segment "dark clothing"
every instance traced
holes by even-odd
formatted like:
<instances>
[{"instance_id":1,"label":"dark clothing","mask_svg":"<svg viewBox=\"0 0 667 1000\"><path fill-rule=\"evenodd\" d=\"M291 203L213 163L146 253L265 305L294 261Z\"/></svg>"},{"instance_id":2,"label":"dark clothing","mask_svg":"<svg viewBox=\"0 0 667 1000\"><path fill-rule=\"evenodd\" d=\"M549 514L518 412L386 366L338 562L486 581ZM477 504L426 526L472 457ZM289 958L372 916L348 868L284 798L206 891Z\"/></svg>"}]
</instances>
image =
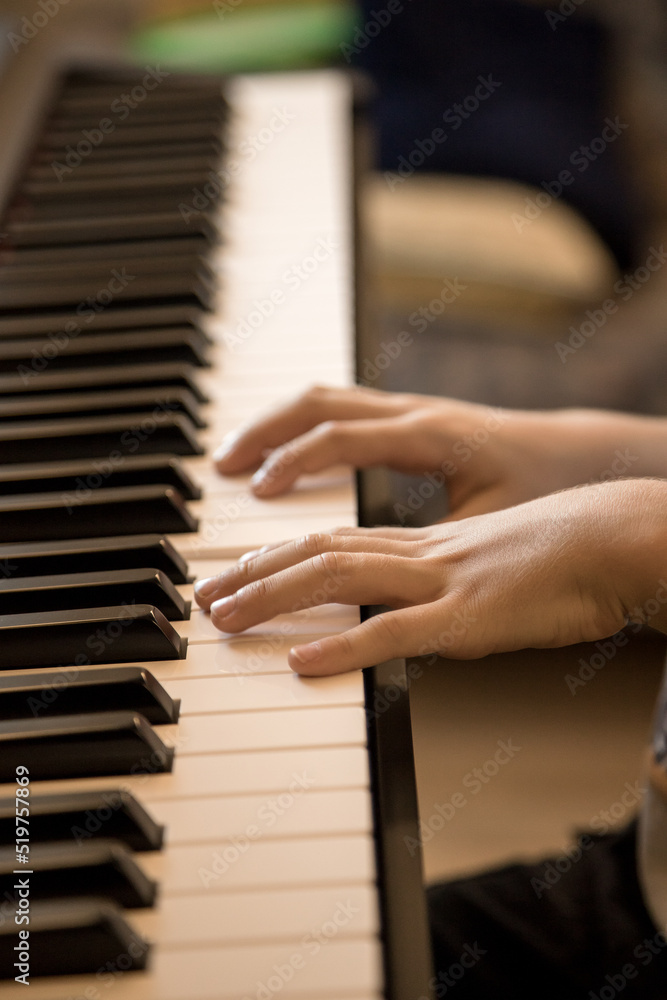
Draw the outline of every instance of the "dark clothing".
<instances>
[{"instance_id":1,"label":"dark clothing","mask_svg":"<svg viewBox=\"0 0 667 1000\"><path fill-rule=\"evenodd\" d=\"M568 170L572 178L562 190L562 199L577 208L599 232L624 268L633 262L641 219L624 166L626 128L608 145L599 139L607 118L614 120L619 110L607 99L610 68L608 31L592 17L586 5L558 23L549 22L546 10L513 0L402 0L396 14L384 3L362 0L352 59L375 80L378 95L372 109L379 140L378 167L393 173L409 159L408 170L500 177L527 183L548 194L558 192L558 176ZM492 80L490 96L476 103L474 95L481 79ZM445 132L445 140L428 142L435 128Z\"/></svg>"},{"instance_id":2,"label":"dark clothing","mask_svg":"<svg viewBox=\"0 0 667 1000\"><path fill-rule=\"evenodd\" d=\"M644 905L636 875L636 823L618 833L604 835L583 835L568 853L534 865L513 865L473 877L432 886L428 897L436 973L433 985L436 998L453 996L457 1000L610 1000L619 995L625 1000L664 1000L667 996L667 940L654 925Z\"/></svg>"}]
</instances>

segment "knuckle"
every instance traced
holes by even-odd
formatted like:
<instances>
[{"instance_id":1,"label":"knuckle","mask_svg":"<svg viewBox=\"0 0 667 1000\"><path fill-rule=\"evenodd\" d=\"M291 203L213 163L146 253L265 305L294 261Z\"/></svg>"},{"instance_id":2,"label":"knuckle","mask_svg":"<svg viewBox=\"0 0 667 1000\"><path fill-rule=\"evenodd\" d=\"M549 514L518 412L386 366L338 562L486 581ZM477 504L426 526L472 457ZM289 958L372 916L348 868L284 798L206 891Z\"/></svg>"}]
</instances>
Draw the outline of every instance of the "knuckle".
<instances>
[{"instance_id":1,"label":"knuckle","mask_svg":"<svg viewBox=\"0 0 667 1000\"><path fill-rule=\"evenodd\" d=\"M383 642L388 639L392 645L398 643L402 638L402 630L394 615L390 614L376 615L368 621L369 631Z\"/></svg>"},{"instance_id":2,"label":"knuckle","mask_svg":"<svg viewBox=\"0 0 667 1000\"><path fill-rule=\"evenodd\" d=\"M306 390L301 397L301 401L308 406L320 406L326 403L330 396L330 390L328 387L316 384Z\"/></svg>"},{"instance_id":3,"label":"knuckle","mask_svg":"<svg viewBox=\"0 0 667 1000\"><path fill-rule=\"evenodd\" d=\"M318 533L304 535L297 544L298 549L300 554L307 558L314 558L318 556L327 549L327 546L331 544L332 536Z\"/></svg>"},{"instance_id":4,"label":"knuckle","mask_svg":"<svg viewBox=\"0 0 667 1000\"><path fill-rule=\"evenodd\" d=\"M238 563L234 570L234 578L233 585L236 590L244 587L252 582L253 578L253 570L256 559L249 559L244 562Z\"/></svg>"},{"instance_id":5,"label":"knuckle","mask_svg":"<svg viewBox=\"0 0 667 1000\"><path fill-rule=\"evenodd\" d=\"M237 593L237 597L240 601L249 600L262 600L268 598L272 592L273 588L269 578L261 578L240 589Z\"/></svg>"},{"instance_id":6,"label":"knuckle","mask_svg":"<svg viewBox=\"0 0 667 1000\"><path fill-rule=\"evenodd\" d=\"M354 655L354 647L347 633L344 632L331 638L332 646L336 646L336 655L344 659L348 659Z\"/></svg>"},{"instance_id":7,"label":"knuckle","mask_svg":"<svg viewBox=\"0 0 667 1000\"><path fill-rule=\"evenodd\" d=\"M341 574L343 559L340 554L334 551L329 550L320 553L316 558L316 562L323 571L326 576L332 576L336 577Z\"/></svg>"},{"instance_id":8,"label":"knuckle","mask_svg":"<svg viewBox=\"0 0 667 1000\"><path fill-rule=\"evenodd\" d=\"M324 439L333 444L339 444L345 438L346 430L344 423L336 420L326 420L319 424L316 430L317 438Z\"/></svg>"}]
</instances>

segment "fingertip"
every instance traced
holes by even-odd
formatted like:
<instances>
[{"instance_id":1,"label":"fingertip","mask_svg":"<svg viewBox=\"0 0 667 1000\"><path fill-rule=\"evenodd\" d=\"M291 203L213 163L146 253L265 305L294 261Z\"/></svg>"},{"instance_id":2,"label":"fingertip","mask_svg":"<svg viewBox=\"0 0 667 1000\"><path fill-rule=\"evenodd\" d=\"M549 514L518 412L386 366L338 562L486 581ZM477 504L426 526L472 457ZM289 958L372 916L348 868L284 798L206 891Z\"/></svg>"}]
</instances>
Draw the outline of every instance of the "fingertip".
<instances>
[{"instance_id":1,"label":"fingertip","mask_svg":"<svg viewBox=\"0 0 667 1000\"><path fill-rule=\"evenodd\" d=\"M288 652L288 664L293 671L304 676L316 676L335 672L327 667L327 663L322 654L322 647L320 641L293 647Z\"/></svg>"},{"instance_id":2,"label":"fingertip","mask_svg":"<svg viewBox=\"0 0 667 1000\"><path fill-rule=\"evenodd\" d=\"M276 473L272 472L270 468L261 468L252 478L250 483L253 493L258 496L264 498L277 495L285 491L291 484L291 479L287 482Z\"/></svg>"},{"instance_id":3,"label":"fingertip","mask_svg":"<svg viewBox=\"0 0 667 1000\"><path fill-rule=\"evenodd\" d=\"M219 582L219 577L212 577L199 580L194 583L194 595L198 604L203 610L208 611L212 600L218 588Z\"/></svg>"}]
</instances>

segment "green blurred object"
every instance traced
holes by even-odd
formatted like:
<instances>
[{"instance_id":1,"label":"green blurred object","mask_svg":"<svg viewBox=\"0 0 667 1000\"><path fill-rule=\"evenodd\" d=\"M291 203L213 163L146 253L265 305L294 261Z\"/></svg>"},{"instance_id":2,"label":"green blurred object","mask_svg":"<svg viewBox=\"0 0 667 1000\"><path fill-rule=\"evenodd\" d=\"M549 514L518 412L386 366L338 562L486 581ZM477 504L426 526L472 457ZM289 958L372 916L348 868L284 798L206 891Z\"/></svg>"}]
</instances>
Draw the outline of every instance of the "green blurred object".
<instances>
[{"instance_id":1,"label":"green blurred object","mask_svg":"<svg viewBox=\"0 0 667 1000\"><path fill-rule=\"evenodd\" d=\"M218 0L216 11L212 14L190 16L141 29L130 42L130 56L141 61L161 62L182 70L241 72L298 68L316 65L340 58L340 44L350 41L357 22L357 11L352 3L325 2L243 7L243 0Z\"/></svg>"}]
</instances>

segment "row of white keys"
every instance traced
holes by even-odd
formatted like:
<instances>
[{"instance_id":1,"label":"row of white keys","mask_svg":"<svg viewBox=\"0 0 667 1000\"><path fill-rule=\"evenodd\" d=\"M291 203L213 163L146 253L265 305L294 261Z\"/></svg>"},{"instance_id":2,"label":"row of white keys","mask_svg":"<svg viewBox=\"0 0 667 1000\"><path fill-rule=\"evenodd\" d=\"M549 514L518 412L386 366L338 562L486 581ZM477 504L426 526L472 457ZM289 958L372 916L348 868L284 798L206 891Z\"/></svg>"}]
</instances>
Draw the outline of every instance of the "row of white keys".
<instances>
[{"instance_id":1,"label":"row of white keys","mask_svg":"<svg viewBox=\"0 0 667 1000\"><path fill-rule=\"evenodd\" d=\"M151 969L147 974L111 974L31 983L32 1000L111 996L116 1000L254 1000L270 994L291 1000L377 1000L382 990L376 881L362 679L359 674L319 679L298 678L287 666L287 652L294 643L338 632L358 622L357 610L334 605L283 615L237 636L221 635L195 604L190 621L175 626L189 641L187 659L146 664L172 695L183 702L179 724L155 728L167 744L177 747L173 773L77 781L76 788L129 788L168 832L164 851L138 856L139 863L161 886L156 909L128 914L129 923L153 942ZM212 400L202 439L209 453L227 433L314 382L350 383L351 278L348 273L351 210L345 180L347 84L332 74L310 76L238 81L235 105L240 108L231 155L246 137L261 136L279 110L290 122L241 170L235 202L227 209L228 253L221 259L229 295L225 312L235 320L212 322L215 367L201 379ZM186 460L188 471L203 486L204 500L190 506L202 521L199 534L171 538L198 577L214 575L248 549L357 521L350 472L311 477L287 497L270 502L251 497L247 477L217 478L208 457ZM319 245L331 251L296 292L284 278L314 254ZM284 293L279 307L239 338L239 321L257 322L256 310L275 292ZM69 791L73 782L47 782L33 790Z\"/></svg>"}]
</instances>

